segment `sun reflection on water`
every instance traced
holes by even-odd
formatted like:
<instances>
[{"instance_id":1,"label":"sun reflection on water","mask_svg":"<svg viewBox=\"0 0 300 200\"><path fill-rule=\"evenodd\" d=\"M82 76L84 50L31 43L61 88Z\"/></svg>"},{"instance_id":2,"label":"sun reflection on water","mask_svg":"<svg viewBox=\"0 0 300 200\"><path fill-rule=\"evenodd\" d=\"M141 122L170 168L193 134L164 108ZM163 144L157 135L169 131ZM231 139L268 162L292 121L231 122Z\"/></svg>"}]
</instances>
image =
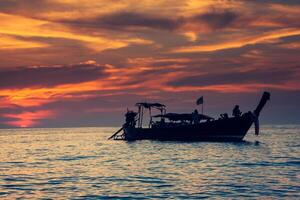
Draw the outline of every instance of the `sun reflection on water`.
<instances>
[{"instance_id":1,"label":"sun reflection on water","mask_svg":"<svg viewBox=\"0 0 300 200\"><path fill-rule=\"evenodd\" d=\"M278 198L299 197L299 144L300 138L299 127L283 126L264 126L261 136L255 137L252 130L248 135L245 142L239 143L178 142L142 141L133 142L109 141L105 139L117 128L72 128L50 129L20 129L0 130L0 142L2 149L0 153L0 197L9 199L20 198L105 198L109 197L122 198L128 197L141 198L188 198L215 197L236 198L240 197L257 198Z\"/></svg>"}]
</instances>

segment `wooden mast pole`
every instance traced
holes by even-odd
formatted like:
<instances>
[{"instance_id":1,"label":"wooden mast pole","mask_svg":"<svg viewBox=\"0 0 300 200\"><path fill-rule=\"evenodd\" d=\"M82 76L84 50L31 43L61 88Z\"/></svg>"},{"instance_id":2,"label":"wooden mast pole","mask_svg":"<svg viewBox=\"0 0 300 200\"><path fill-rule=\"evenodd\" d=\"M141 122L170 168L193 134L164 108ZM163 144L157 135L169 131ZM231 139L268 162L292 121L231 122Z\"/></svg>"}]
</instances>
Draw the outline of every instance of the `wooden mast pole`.
<instances>
[{"instance_id":1,"label":"wooden mast pole","mask_svg":"<svg viewBox=\"0 0 300 200\"><path fill-rule=\"evenodd\" d=\"M140 125L141 129L143 125L143 110L144 110L142 105L141 112L141 127Z\"/></svg>"}]
</instances>

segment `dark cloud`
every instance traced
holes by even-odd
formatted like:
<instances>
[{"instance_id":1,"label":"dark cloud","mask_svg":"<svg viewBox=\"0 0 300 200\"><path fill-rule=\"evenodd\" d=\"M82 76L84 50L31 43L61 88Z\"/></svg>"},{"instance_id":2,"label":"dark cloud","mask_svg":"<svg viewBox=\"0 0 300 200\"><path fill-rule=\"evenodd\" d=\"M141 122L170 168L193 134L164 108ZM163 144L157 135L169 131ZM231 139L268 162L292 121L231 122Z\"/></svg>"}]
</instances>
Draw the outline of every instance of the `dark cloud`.
<instances>
[{"instance_id":1,"label":"dark cloud","mask_svg":"<svg viewBox=\"0 0 300 200\"><path fill-rule=\"evenodd\" d=\"M102 77L106 74L104 70L105 66L100 66L96 64L83 63L81 64L70 65L64 66L58 66L36 67L32 67L8 69L3 69L0 73L0 88L22 88L34 86L38 86L49 87L61 84L76 83L84 82L94 80Z\"/></svg>"},{"instance_id":2,"label":"dark cloud","mask_svg":"<svg viewBox=\"0 0 300 200\"><path fill-rule=\"evenodd\" d=\"M70 5L66 5L50 0L26 0L22 1L18 0L1 0L0 3L0 11L2 12L11 13L15 13L34 16L35 16L41 13L40 12L52 10L59 11L63 11L67 9L70 9L71 7Z\"/></svg>"},{"instance_id":3,"label":"dark cloud","mask_svg":"<svg viewBox=\"0 0 300 200\"><path fill-rule=\"evenodd\" d=\"M113 13L88 19L87 18L83 19L60 21L63 22L68 23L72 25L81 25L89 27L93 27L106 28L114 29L139 28L148 28L168 30L173 30L179 27L185 21L181 18L173 19L165 17L155 16L147 14L143 14L135 12L116 12L118 13Z\"/></svg>"},{"instance_id":4,"label":"dark cloud","mask_svg":"<svg viewBox=\"0 0 300 200\"><path fill-rule=\"evenodd\" d=\"M239 16L236 12L230 11L213 11L209 12L195 16L194 15L194 20L201 22L199 23L204 23L208 26L213 29L218 29L226 27L233 23Z\"/></svg>"},{"instance_id":5,"label":"dark cloud","mask_svg":"<svg viewBox=\"0 0 300 200\"><path fill-rule=\"evenodd\" d=\"M102 17L99 19L104 25L109 26L127 26L140 27L144 27L162 29L172 30L177 28L182 22L180 19L175 20L163 17L152 16L143 14L126 12L121 12L123 13L116 13Z\"/></svg>"},{"instance_id":6,"label":"dark cloud","mask_svg":"<svg viewBox=\"0 0 300 200\"><path fill-rule=\"evenodd\" d=\"M128 12L122 11L99 16L92 18L82 18L76 19L60 20L59 22L70 26L71 27L76 28L76 30L87 28L100 28L114 30L136 30L137 28L142 29L148 28L149 29L155 29L173 31L185 28L185 25L191 23L195 25L204 25L213 30L224 28L232 25L240 16L237 12L226 10L215 10L215 9L208 12L197 15L190 17L183 17L177 16L173 18L160 15L140 13L136 12Z\"/></svg>"},{"instance_id":7,"label":"dark cloud","mask_svg":"<svg viewBox=\"0 0 300 200\"><path fill-rule=\"evenodd\" d=\"M182 86L208 86L212 85L231 84L257 83L274 84L283 82L289 80L295 76L295 69L277 69L271 70L273 69L267 70L254 70L246 72L236 72L216 73L212 73L201 75L195 75L182 78L169 82L170 85L175 87Z\"/></svg>"},{"instance_id":8,"label":"dark cloud","mask_svg":"<svg viewBox=\"0 0 300 200\"><path fill-rule=\"evenodd\" d=\"M300 4L299 0L263 0L265 1L257 0L253 0L250 2L260 4L268 3L272 3L272 4L276 3L280 4L293 5L300 5Z\"/></svg>"},{"instance_id":9,"label":"dark cloud","mask_svg":"<svg viewBox=\"0 0 300 200\"><path fill-rule=\"evenodd\" d=\"M95 96L88 98L83 98L78 101L75 94L74 98L67 99L63 99L48 103L42 106L42 110L58 110L59 114L54 118L48 118L43 120L39 120L41 126L54 127L82 126L113 126L123 124L124 116L123 114L126 112L126 108L134 106L137 101L142 98L135 94L131 94L127 91L122 94L106 95L98 94L102 92L95 93ZM88 92L85 94L90 94L95 92ZM1 117L0 119L0 128L1 126Z\"/></svg>"},{"instance_id":10,"label":"dark cloud","mask_svg":"<svg viewBox=\"0 0 300 200\"><path fill-rule=\"evenodd\" d=\"M213 29L218 29L223 28L231 24L234 20L238 18L238 14L232 11L213 11L197 15L190 18L179 17L175 18L165 17L155 15L145 14L134 12L118 12L96 17L97 18L69 20L61 21L67 23L71 25L77 25L96 28L94 27L113 29L118 29L141 28L148 28L155 29L168 30L172 31L183 27L186 23L190 22L195 23L203 23Z\"/></svg>"}]
</instances>

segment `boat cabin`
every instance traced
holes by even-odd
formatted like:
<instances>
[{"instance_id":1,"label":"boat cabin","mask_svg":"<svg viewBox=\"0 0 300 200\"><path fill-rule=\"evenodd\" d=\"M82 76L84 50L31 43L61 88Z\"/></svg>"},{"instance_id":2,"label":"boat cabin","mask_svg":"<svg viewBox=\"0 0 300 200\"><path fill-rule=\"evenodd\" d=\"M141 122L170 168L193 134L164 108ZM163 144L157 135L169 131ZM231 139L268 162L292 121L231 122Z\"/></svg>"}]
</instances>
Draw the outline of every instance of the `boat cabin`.
<instances>
[{"instance_id":1,"label":"boat cabin","mask_svg":"<svg viewBox=\"0 0 300 200\"><path fill-rule=\"evenodd\" d=\"M148 128L152 128L167 127L186 124L196 124L201 122L202 121L211 121L215 119L211 117L203 114L199 114L197 110L191 113L167 113L166 111L166 107L165 105L160 103L155 103L141 102L134 104L138 107L138 111L137 113L133 111L128 111L125 115L127 124L137 128L143 128L143 122L145 117L145 113L148 112L149 118ZM153 110L155 110L159 112L159 114L153 115L152 116Z\"/></svg>"}]
</instances>

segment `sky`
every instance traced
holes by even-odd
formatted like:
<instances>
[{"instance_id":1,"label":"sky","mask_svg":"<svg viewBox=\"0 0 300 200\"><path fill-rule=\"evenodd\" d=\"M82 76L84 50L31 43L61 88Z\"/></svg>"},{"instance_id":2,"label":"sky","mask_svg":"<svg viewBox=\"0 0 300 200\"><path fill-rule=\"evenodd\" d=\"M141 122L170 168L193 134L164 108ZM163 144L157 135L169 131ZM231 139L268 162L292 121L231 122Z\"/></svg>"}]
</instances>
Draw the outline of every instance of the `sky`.
<instances>
[{"instance_id":1,"label":"sky","mask_svg":"<svg viewBox=\"0 0 300 200\"><path fill-rule=\"evenodd\" d=\"M202 109L195 104L197 97L204 96L204 113L216 117L225 112L231 114L234 105L239 104L242 112L246 112L255 108L263 91L271 91L271 99L261 114L261 122L267 124L300 124L300 1L295 0L251 1L225 0L183 0L179 1L163 0L94 0L0 0L0 128L27 127L121 126L126 109L135 109L134 104L141 101L158 102L168 105L168 112L192 112L195 108Z\"/></svg>"}]
</instances>

